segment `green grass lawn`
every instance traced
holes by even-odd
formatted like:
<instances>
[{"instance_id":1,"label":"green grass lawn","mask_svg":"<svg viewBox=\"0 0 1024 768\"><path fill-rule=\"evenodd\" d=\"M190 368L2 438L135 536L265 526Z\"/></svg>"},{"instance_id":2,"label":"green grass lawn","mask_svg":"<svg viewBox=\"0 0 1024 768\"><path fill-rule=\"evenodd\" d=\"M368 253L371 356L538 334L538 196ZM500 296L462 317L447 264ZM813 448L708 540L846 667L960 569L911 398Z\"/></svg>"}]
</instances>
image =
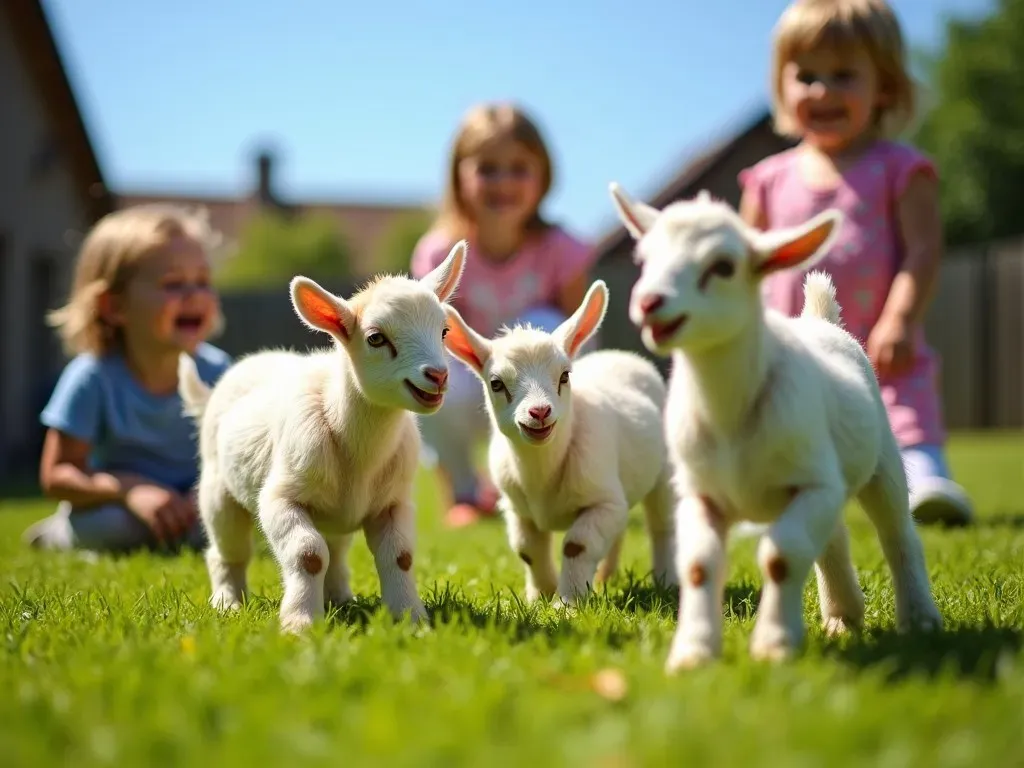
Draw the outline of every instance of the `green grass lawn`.
<instances>
[{"instance_id":1,"label":"green grass lawn","mask_svg":"<svg viewBox=\"0 0 1024 768\"><path fill-rule=\"evenodd\" d=\"M978 503L980 520L972 529L922 531L937 601L948 627L939 637L895 636L891 582L872 530L858 509L850 509L854 554L868 601L867 632L842 642L827 641L819 630L813 578L806 590L807 652L779 668L752 663L745 653L759 587L750 540L735 544L728 584L725 658L710 668L668 679L661 670L675 625L676 595L656 592L645 575L650 562L640 521L634 522L619 575L569 620L548 607L523 606L521 562L508 549L500 523L453 531L443 528L430 476L419 477L421 511L416 573L434 625L428 631L393 622L379 604L377 578L364 543L352 550L353 583L360 600L302 638L281 636L276 628L280 583L264 547L249 573L254 599L237 615L222 617L207 608L208 580L199 556L100 558L26 551L18 542L22 528L51 507L36 500L0 502L0 632L0 752L4 765L262 765L266 764L493 765L893 766L1024 766L1024 436L959 437L950 448L954 471Z\"/></svg>"}]
</instances>

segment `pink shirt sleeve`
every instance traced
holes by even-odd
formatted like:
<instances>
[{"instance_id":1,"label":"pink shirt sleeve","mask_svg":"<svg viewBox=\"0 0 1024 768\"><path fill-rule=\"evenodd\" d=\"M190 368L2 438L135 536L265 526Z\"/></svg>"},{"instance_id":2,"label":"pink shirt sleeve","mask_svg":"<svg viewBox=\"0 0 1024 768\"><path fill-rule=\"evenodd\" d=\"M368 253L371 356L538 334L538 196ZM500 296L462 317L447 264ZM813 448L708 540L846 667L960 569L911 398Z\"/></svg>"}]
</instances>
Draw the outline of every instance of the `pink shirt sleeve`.
<instances>
[{"instance_id":1,"label":"pink shirt sleeve","mask_svg":"<svg viewBox=\"0 0 1024 768\"><path fill-rule=\"evenodd\" d=\"M420 279L442 263L450 251L451 247L445 234L439 231L431 230L421 237L413 251L410 270L413 278Z\"/></svg>"},{"instance_id":2,"label":"pink shirt sleeve","mask_svg":"<svg viewBox=\"0 0 1024 768\"><path fill-rule=\"evenodd\" d=\"M900 144L893 144L890 151L891 188L896 199L900 198L903 194L912 177L919 172L934 179L938 179L938 172L935 164L928 156L911 146Z\"/></svg>"},{"instance_id":3,"label":"pink shirt sleeve","mask_svg":"<svg viewBox=\"0 0 1024 768\"><path fill-rule=\"evenodd\" d=\"M582 274L586 273L594 264L597 254L592 246L573 236L561 228L557 228L550 235L550 247L552 254L554 288L558 290L575 280Z\"/></svg>"}]
</instances>

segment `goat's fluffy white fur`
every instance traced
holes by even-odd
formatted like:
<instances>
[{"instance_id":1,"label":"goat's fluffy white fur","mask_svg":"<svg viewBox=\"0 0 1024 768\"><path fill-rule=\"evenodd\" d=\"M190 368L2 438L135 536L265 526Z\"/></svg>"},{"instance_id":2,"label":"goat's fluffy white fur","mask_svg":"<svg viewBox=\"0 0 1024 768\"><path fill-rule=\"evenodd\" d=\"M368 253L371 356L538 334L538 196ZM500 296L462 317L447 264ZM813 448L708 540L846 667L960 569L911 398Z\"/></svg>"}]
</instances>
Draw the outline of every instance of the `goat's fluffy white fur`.
<instances>
[{"instance_id":1,"label":"goat's fluffy white fur","mask_svg":"<svg viewBox=\"0 0 1024 768\"><path fill-rule=\"evenodd\" d=\"M489 463L492 478L501 492L510 543L526 564L527 600L556 595L563 604L571 604L590 589L601 562L600 580L608 577L615 567L630 508L643 502L651 541L654 576L663 583L676 584L673 562L672 512L674 505L661 420L667 389L657 369L641 356L613 349L575 356L599 327L607 305L607 289L603 281L595 281L578 310L551 334L525 326L512 328L490 341L471 330L453 308L447 308L451 328L445 345L481 379L491 423ZM551 550L551 532L564 531L562 571L557 576Z\"/></svg>"},{"instance_id":2,"label":"goat's fluffy white fur","mask_svg":"<svg viewBox=\"0 0 1024 768\"><path fill-rule=\"evenodd\" d=\"M280 613L282 629L299 632L324 614L325 602L340 604L352 599L346 557L355 532L362 529L379 575L383 602L396 617L407 613L416 621L426 618L412 572L415 527L411 491L421 441L413 413L430 414L440 407L448 378L443 342L447 321L442 305L456 289L464 266L465 242L460 242L438 268L418 281L396 276L380 277L347 301L331 294L312 281L298 276L291 283L292 306L307 325L334 337L334 349L310 354L268 350L238 360L211 390L202 383L190 356L181 355L178 387L187 411L199 420L201 469L198 498L200 513L210 541L206 556L212 587L211 603L224 609L239 606L246 592L246 567L251 556L253 519L257 519L279 564L284 590Z\"/></svg>"},{"instance_id":3,"label":"goat's fluffy white fur","mask_svg":"<svg viewBox=\"0 0 1024 768\"><path fill-rule=\"evenodd\" d=\"M865 604L852 562L842 509L855 496L873 523L893 577L898 630L939 627L942 621L931 594L922 546L910 515L906 477L872 367L857 340L839 326L840 313L829 278L823 272L807 276L802 316L791 319L762 306L760 279L775 270L811 266L827 249L843 219L838 211L826 211L799 228L760 232L747 225L731 208L702 194L695 200L672 203L662 211L634 201L613 184L611 194L623 221L635 239L641 274L631 294L630 315L649 350L674 358L666 414L666 432L679 502L676 521L681 602L679 624L667 663L668 670L695 665L720 654L727 532L736 521L749 521L767 526L756 554L765 582L750 650L756 658L786 658L803 639L802 593L811 565L815 565L824 629L833 634L861 626Z\"/></svg>"}]
</instances>

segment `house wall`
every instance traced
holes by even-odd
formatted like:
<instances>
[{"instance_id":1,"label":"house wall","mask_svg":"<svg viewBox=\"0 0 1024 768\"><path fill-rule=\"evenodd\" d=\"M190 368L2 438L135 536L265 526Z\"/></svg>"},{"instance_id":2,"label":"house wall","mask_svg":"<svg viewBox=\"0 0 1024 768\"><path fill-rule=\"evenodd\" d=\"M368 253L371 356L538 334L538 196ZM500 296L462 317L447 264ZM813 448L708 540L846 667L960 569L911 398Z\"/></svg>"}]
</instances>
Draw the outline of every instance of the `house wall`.
<instances>
[{"instance_id":1,"label":"house wall","mask_svg":"<svg viewBox=\"0 0 1024 768\"><path fill-rule=\"evenodd\" d=\"M42 324L45 311L63 302L70 280L75 235L87 228L89 216L81 197L76 191L67 160L63 155L44 111L43 94L37 90L18 52L10 25L3 23L0 27L0 91L3 95L3 118L0 122L0 321L0 360L3 366L0 393L0 475L30 467L38 460L41 431L38 426L38 412L62 363L59 349Z\"/></svg>"}]
</instances>

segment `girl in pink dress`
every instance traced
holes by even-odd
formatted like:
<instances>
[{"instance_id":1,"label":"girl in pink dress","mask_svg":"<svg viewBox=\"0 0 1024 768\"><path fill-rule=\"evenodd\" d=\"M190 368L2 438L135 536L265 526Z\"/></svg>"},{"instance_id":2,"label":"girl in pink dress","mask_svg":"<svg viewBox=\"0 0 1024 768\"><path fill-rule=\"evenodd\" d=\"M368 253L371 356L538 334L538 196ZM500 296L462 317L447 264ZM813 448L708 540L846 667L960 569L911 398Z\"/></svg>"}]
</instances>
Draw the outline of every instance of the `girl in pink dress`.
<instances>
[{"instance_id":1,"label":"girl in pink dress","mask_svg":"<svg viewBox=\"0 0 1024 768\"><path fill-rule=\"evenodd\" d=\"M922 323L931 298L942 250L937 171L931 160L914 149L890 139L904 129L914 112L914 91L906 67L903 39L895 14L883 0L796 0L783 14L775 30L772 81L774 115L778 131L801 140L797 147L770 157L741 172L741 216L759 229L798 225L826 208L840 208L845 216L842 229L827 256L814 267L832 275L846 328L861 341L875 366L890 422L903 453L914 515L919 522L969 523L972 517L971 503L962 488L951 480L944 449L945 439L937 384L938 358L924 338ZM791 271L773 274L763 284L766 303L789 315L800 314L803 273Z\"/></svg>"},{"instance_id":2,"label":"girl in pink dress","mask_svg":"<svg viewBox=\"0 0 1024 768\"><path fill-rule=\"evenodd\" d=\"M539 210L552 185L553 170L550 154L535 123L515 104L497 103L476 105L465 116L453 143L447 176L446 190L437 222L415 247L411 268L414 277L423 276L443 260L454 243L466 237L470 245L459 289L452 303L472 328L490 338L503 326L523 322L550 332L579 306L589 285L588 272L594 257L593 249L546 219ZM473 452L489 430L481 385L467 367L453 359L446 401L438 413L419 421L425 442L434 453L450 488L452 503L446 521L456 527L493 514L497 495L489 481L474 470Z\"/></svg>"}]
</instances>

